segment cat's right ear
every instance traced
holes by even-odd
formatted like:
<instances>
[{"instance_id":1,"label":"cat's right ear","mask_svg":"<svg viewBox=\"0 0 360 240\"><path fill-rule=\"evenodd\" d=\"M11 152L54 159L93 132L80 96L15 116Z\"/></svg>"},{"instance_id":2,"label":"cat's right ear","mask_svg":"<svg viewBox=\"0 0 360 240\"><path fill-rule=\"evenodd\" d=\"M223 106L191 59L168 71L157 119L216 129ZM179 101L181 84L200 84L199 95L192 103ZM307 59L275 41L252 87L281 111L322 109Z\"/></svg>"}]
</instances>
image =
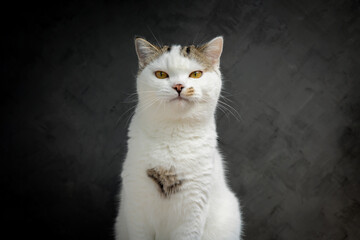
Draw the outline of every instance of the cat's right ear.
<instances>
[{"instance_id":1,"label":"cat's right ear","mask_svg":"<svg viewBox=\"0 0 360 240\"><path fill-rule=\"evenodd\" d=\"M159 48L153 45L149 42L142 38L138 37L136 37L135 40L135 47L139 62L140 69L141 68L143 68L149 61L150 58L159 51Z\"/></svg>"}]
</instances>

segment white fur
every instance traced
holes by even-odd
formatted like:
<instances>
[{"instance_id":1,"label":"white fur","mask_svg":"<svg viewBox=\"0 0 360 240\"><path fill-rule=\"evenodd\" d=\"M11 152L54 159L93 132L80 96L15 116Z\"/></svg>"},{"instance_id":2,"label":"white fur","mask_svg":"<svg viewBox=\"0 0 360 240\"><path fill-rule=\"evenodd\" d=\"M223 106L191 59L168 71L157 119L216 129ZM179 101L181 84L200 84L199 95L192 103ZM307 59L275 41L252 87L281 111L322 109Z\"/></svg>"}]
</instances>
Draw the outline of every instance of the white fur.
<instances>
[{"instance_id":1,"label":"white fur","mask_svg":"<svg viewBox=\"0 0 360 240\"><path fill-rule=\"evenodd\" d=\"M135 114L131 122L129 129L128 152L123 167L120 206L115 226L116 240L239 240L241 231L241 217L238 200L228 186L225 178L222 158L217 148L217 135L214 115L221 88L221 75L217 66L213 71L203 72L203 76L197 79L190 78L189 74L194 71L204 69L201 64L180 54L180 46L172 46L171 51L164 54L148 65L139 74L137 80L137 87L139 99ZM178 176L183 182L181 190L166 198L161 196L153 180L147 176L146 170L158 166L166 168L174 167ZM186 87L181 93L182 97L186 89L192 86L195 90L195 94L188 97L184 96L187 100L172 100L179 95L171 86L181 83ZM169 74L169 79L157 79L153 72L161 70Z\"/></svg>"}]
</instances>

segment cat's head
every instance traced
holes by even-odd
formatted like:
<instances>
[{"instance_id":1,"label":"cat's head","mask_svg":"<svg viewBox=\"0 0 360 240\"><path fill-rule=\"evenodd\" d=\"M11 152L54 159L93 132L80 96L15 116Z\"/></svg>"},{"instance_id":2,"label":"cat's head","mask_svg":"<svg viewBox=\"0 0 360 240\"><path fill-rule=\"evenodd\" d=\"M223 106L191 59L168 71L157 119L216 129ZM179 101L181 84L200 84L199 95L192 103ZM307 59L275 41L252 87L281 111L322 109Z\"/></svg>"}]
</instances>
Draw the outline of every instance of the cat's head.
<instances>
[{"instance_id":1,"label":"cat's head","mask_svg":"<svg viewBox=\"0 0 360 240\"><path fill-rule=\"evenodd\" d=\"M223 37L217 37L207 43L199 46L181 46L177 45L167 46L156 46L141 38L135 38L135 47L139 62L139 72L137 78L137 89L139 100L137 112L145 112L150 116L162 120L195 119L199 120L213 116L216 108L217 101L219 97L222 83L219 68L221 55L223 47Z\"/></svg>"}]
</instances>

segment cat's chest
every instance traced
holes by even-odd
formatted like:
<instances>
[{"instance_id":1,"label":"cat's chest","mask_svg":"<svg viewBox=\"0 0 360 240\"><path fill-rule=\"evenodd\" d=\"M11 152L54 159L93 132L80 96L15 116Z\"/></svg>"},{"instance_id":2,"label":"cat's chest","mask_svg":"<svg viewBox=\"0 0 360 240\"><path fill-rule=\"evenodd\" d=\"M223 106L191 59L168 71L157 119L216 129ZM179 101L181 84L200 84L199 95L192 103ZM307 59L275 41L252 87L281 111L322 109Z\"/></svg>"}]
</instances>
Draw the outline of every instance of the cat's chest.
<instances>
[{"instance_id":1,"label":"cat's chest","mask_svg":"<svg viewBox=\"0 0 360 240\"><path fill-rule=\"evenodd\" d=\"M217 150L216 145L216 133L208 130L190 129L183 130L178 128L167 130L168 129L149 132L134 128L129 137L128 152L123 169L123 173L132 173L128 176L139 176L142 178L148 179L147 171L150 169L156 169L160 168L166 170L174 169L177 176L188 179L196 173L202 174L211 171L214 161L214 157Z\"/></svg>"},{"instance_id":2,"label":"cat's chest","mask_svg":"<svg viewBox=\"0 0 360 240\"><path fill-rule=\"evenodd\" d=\"M166 137L156 137L140 135L130 139L128 156L125 162L122 175L124 183L135 185L130 189L146 189L148 195L155 194L166 198L177 195L176 193L188 190L201 184L209 185L213 170L216 153L216 142L209 136L202 136L180 137L176 136Z\"/></svg>"},{"instance_id":3,"label":"cat's chest","mask_svg":"<svg viewBox=\"0 0 360 240\"><path fill-rule=\"evenodd\" d=\"M214 155L214 151L216 151L216 139L204 134L203 136L193 134L193 135L184 136L177 134L178 135L160 136L155 136L143 134L140 134L133 137L129 142L129 148L128 157L134 168L146 168L146 169L160 166L165 168L176 167L177 171L180 171L188 169L198 169L211 163Z\"/></svg>"},{"instance_id":4,"label":"cat's chest","mask_svg":"<svg viewBox=\"0 0 360 240\"><path fill-rule=\"evenodd\" d=\"M205 138L178 138L172 137L174 138L148 139L147 141L146 148L144 153L149 159L152 164L150 165L180 165L184 164L189 166L191 165L195 165L209 158L214 150L214 147L210 140Z\"/></svg>"}]
</instances>

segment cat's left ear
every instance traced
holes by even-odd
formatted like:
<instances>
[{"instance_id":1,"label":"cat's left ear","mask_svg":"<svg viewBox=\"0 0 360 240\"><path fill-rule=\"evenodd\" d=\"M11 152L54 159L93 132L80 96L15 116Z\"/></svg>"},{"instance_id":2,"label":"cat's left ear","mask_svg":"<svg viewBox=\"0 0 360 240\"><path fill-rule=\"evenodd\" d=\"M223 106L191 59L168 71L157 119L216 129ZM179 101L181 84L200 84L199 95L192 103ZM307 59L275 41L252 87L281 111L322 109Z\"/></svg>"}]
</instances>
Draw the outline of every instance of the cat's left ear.
<instances>
[{"instance_id":1,"label":"cat's left ear","mask_svg":"<svg viewBox=\"0 0 360 240\"><path fill-rule=\"evenodd\" d=\"M224 41L222 36L219 36L206 43L204 46L203 52L205 55L215 67L219 67L220 59L222 53L223 47L223 43Z\"/></svg>"}]
</instances>

